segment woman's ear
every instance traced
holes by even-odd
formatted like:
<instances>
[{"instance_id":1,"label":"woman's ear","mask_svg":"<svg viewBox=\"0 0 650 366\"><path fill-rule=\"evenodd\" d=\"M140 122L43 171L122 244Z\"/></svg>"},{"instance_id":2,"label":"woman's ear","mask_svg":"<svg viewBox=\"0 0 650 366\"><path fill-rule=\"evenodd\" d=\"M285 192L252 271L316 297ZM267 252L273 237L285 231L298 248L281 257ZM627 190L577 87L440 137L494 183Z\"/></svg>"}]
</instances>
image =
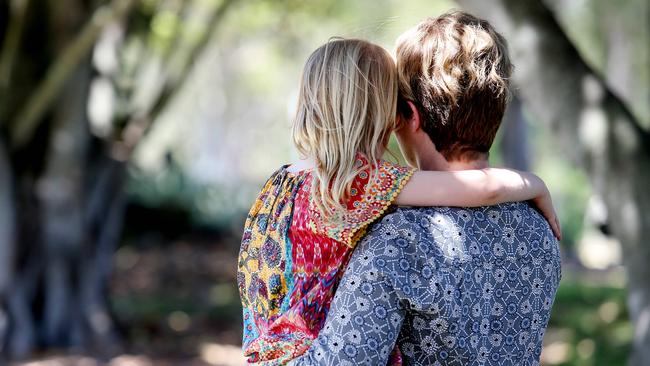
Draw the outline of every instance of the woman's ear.
<instances>
[{"instance_id":1,"label":"woman's ear","mask_svg":"<svg viewBox=\"0 0 650 366\"><path fill-rule=\"evenodd\" d=\"M407 101L408 106L411 112L409 117L405 118L405 122L409 129L413 132L415 132L421 128L421 121L418 109L412 101Z\"/></svg>"}]
</instances>

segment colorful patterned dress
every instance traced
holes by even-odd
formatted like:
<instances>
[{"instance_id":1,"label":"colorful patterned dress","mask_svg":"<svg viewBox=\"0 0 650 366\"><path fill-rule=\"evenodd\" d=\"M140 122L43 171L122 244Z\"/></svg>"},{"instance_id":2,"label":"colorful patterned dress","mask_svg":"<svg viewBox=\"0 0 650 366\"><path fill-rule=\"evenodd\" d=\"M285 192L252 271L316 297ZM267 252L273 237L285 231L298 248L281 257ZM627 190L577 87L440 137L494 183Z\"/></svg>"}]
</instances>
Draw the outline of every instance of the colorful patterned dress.
<instances>
[{"instance_id":1,"label":"colorful patterned dress","mask_svg":"<svg viewBox=\"0 0 650 366\"><path fill-rule=\"evenodd\" d=\"M368 167L360 172L353 182L349 201L345 203L347 210L340 225L328 226L318 210L310 201L311 171L289 172L286 165L274 173L264 186L246 220L239 258L237 279L242 302L244 323L243 340L244 353L251 363L282 364L299 356L307 350L322 328L334 294L356 242L365 232L367 226L382 215L394 200L413 173L412 169L381 161L374 175L370 174L371 168L362 157L355 163Z\"/></svg>"}]
</instances>

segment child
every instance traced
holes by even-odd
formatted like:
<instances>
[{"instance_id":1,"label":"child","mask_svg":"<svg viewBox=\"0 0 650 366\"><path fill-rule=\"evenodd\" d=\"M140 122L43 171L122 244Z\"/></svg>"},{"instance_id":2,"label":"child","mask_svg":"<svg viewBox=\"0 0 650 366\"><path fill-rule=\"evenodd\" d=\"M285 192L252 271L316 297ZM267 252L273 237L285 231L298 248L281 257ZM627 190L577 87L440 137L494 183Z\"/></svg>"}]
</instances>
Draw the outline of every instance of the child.
<instances>
[{"instance_id":1,"label":"child","mask_svg":"<svg viewBox=\"0 0 650 366\"><path fill-rule=\"evenodd\" d=\"M244 310L244 352L251 362L283 364L304 353L321 330L339 280L356 243L362 237L367 226L381 216L390 205L437 206L479 206L533 199L559 235L554 212L545 184L533 174L501 169L488 169L451 172L418 171L381 160L391 133L396 129L397 77L392 57L382 48L366 41L335 39L320 47L309 57L303 72L293 134L295 144L305 159L277 170L266 183L246 219L238 266L238 283Z\"/></svg>"}]
</instances>

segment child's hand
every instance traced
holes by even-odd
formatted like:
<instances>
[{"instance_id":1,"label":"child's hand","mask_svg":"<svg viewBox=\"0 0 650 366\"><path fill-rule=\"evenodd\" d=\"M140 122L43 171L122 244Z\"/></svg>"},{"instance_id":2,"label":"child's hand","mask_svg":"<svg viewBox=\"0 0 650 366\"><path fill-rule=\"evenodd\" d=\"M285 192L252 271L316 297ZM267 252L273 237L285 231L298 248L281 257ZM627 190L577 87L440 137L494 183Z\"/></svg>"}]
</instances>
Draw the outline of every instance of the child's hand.
<instances>
[{"instance_id":1,"label":"child's hand","mask_svg":"<svg viewBox=\"0 0 650 366\"><path fill-rule=\"evenodd\" d=\"M535 198L531 200L536 207L545 218L547 219L554 234L559 241L562 238L560 225L559 220L555 211L550 194L547 189L546 189L544 194Z\"/></svg>"}]
</instances>

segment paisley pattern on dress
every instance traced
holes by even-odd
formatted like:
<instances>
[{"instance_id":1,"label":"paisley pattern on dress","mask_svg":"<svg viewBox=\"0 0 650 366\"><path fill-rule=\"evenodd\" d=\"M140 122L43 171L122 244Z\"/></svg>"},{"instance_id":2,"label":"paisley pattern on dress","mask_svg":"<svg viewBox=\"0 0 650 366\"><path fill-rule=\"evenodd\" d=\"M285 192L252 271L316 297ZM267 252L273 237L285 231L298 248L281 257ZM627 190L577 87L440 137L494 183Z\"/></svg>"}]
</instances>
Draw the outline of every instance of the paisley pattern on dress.
<instances>
[{"instance_id":1,"label":"paisley pattern on dress","mask_svg":"<svg viewBox=\"0 0 650 366\"><path fill-rule=\"evenodd\" d=\"M542 342L561 275L559 246L546 221L526 203L510 203L495 206L469 209L457 208L400 208L372 226L355 251L342 279L323 329L308 352L291 364L297 365L384 365L396 343L400 347L405 365L539 365Z\"/></svg>"},{"instance_id":2,"label":"paisley pattern on dress","mask_svg":"<svg viewBox=\"0 0 650 366\"><path fill-rule=\"evenodd\" d=\"M282 364L299 356L307 350L322 328L334 294L357 239L364 231L366 226L373 222L390 206L412 174L413 170L382 161L376 167L373 175L369 173L371 168L363 158L356 162L362 169L353 182L351 198L344 204L348 209L341 225L329 225L309 200L312 177L311 171L290 172L284 167L275 172L263 187L246 220L239 257L237 279L242 302L244 323L243 348L249 362L269 364ZM394 359L399 361L399 352L395 351Z\"/></svg>"},{"instance_id":3,"label":"paisley pattern on dress","mask_svg":"<svg viewBox=\"0 0 650 366\"><path fill-rule=\"evenodd\" d=\"M397 195L401 190L413 173L413 169L384 161L380 161L375 177L371 176L367 160L360 157L357 161L357 168L362 169L353 182L351 189L351 196L346 205L347 211L335 224L329 224L322 216L320 212L313 203L309 206L311 219L310 226L316 232L346 244L352 248L365 233L367 226L383 214L389 207Z\"/></svg>"}]
</instances>

